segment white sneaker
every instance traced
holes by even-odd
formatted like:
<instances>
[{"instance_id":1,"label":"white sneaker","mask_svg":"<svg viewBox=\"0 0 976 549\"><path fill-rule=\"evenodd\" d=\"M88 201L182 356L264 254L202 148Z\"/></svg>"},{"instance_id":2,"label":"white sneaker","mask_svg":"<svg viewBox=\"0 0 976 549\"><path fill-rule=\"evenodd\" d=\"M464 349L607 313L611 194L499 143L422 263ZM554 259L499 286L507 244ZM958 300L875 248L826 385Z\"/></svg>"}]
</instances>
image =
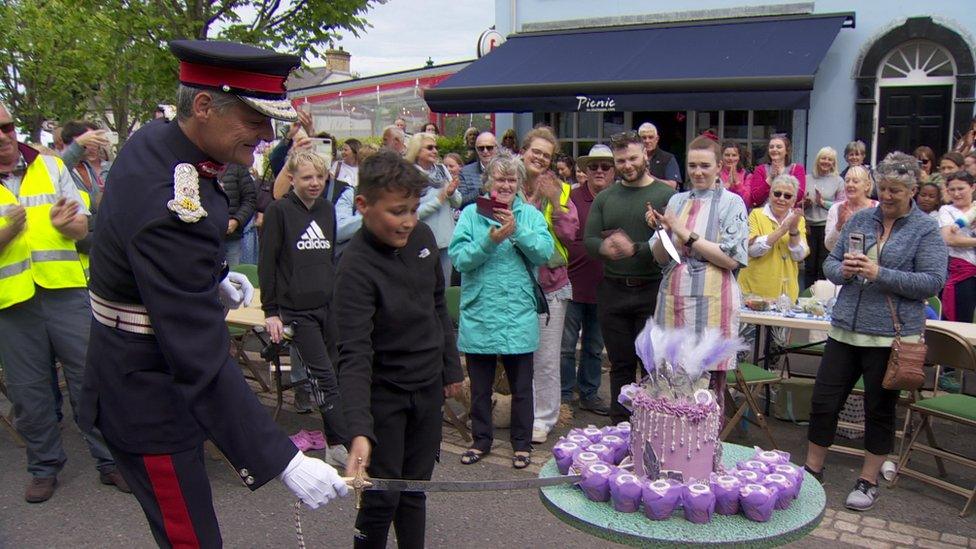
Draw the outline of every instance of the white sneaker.
<instances>
[{"instance_id":1,"label":"white sneaker","mask_svg":"<svg viewBox=\"0 0 976 549\"><path fill-rule=\"evenodd\" d=\"M331 465L340 471L344 471L348 460L348 451L343 445L333 445L326 449L324 461L328 464Z\"/></svg>"},{"instance_id":2,"label":"white sneaker","mask_svg":"<svg viewBox=\"0 0 976 549\"><path fill-rule=\"evenodd\" d=\"M548 431L541 429L533 429L532 434L532 439L531 439L533 443L545 443L548 435Z\"/></svg>"},{"instance_id":3,"label":"white sneaker","mask_svg":"<svg viewBox=\"0 0 976 549\"><path fill-rule=\"evenodd\" d=\"M867 480L859 478L856 483L854 488L850 493L847 498L845 506L849 509L859 511L866 511L871 509L875 504L879 496L878 485L869 483Z\"/></svg>"}]
</instances>

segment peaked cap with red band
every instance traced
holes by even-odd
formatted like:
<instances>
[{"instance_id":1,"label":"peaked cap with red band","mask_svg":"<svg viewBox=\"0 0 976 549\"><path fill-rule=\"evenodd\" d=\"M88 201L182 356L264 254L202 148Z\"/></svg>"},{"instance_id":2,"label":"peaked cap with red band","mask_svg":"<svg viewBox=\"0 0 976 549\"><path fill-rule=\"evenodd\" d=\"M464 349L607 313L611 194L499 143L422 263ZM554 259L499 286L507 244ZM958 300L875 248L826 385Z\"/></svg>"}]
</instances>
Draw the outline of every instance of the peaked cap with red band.
<instances>
[{"instance_id":1,"label":"peaked cap with red band","mask_svg":"<svg viewBox=\"0 0 976 549\"><path fill-rule=\"evenodd\" d=\"M260 113L275 119L293 121L297 119L297 114L287 98L285 82L291 71L300 65L300 57L234 42L201 40L176 40L169 42L170 51L180 60L179 80L181 84L198 88L211 89L233 94Z\"/></svg>"}]
</instances>

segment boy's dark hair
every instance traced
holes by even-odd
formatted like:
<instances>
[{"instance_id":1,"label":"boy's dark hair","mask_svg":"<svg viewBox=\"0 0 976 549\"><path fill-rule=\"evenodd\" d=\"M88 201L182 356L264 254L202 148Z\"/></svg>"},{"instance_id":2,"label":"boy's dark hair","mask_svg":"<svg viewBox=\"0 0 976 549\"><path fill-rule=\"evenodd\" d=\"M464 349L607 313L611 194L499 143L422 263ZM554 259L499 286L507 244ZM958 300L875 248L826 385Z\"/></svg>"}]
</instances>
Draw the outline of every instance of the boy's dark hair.
<instances>
[{"instance_id":1,"label":"boy's dark hair","mask_svg":"<svg viewBox=\"0 0 976 549\"><path fill-rule=\"evenodd\" d=\"M72 120L65 124L62 129L62 139L65 145L70 145L74 140L76 138L89 130L96 130L100 128L93 122L82 120Z\"/></svg>"},{"instance_id":2,"label":"boy's dark hair","mask_svg":"<svg viewBox=\"0 0 976 549\"><path fill-rule=\"evenodd\" d=\"M382 192L399 192L405 196L420 197L429 184L427 177L414 166L401 157L397 152L389 150L382 150L366 158L360 165L359 172L358 194L363 196L369 205L379 199Z\"/></svg>"}]
</instances>

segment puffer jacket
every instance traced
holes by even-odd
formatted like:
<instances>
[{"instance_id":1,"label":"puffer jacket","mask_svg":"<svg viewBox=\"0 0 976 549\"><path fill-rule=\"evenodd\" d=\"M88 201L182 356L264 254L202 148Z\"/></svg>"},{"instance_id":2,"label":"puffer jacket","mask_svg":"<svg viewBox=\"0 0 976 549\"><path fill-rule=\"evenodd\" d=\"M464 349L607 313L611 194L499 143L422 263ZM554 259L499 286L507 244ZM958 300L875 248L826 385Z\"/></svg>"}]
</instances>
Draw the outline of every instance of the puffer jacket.
<instances>
[{"instance_id":1,"label":"puffer jacket","mask_svg":"<svg viewBox=\"0 0 976 549\"><path fill-rule=\"evenodd\" d=\"M890 296L903 326L901 336L922 334L925 320L924 301L941 290L947 278L947 251L936 221L913 205L911 211L905 216L896 220L891 234L881 250L879 275L874 282L864 282L858 277L846 280L841 273L841 265L849 244L849 235L854 231L865 235L865 252L876 247L883 217L880 207L868 208L858 211L845 224L838 242L824 263L824 275L833 283L842 286L832 313L832 325L857 333L891 337L895 335L894 323L886 298Z\"/></svg>"},{"instance_id":2,"label":"puffer jacket","mask_svg":"<svg viewBox=\"0 0 976 549\"><path fill-rule=\"evenodd\" d=\"M256 210L256 188L248 167L238 164L228 164L224 172L220 177L220 183L229 200L228 211L230 218L238 220L238 227L234 232L226 236L226 240L241 240L244 228L254 215Z\"/></svg>"},{"instance_id":3,"label":"puffer jacket","mask_svg":"<svg viewBox=\"0 0 976 549\"><path fill-rule=\"evenodd\" d=\"M490 227L499 223L479 215L475 203L468 206L461 212L448 252L453 265L462 275L458 347L462 352L481 354L518 354L535 352L539 343L539 324L536 308L533 280L515 246L521 251L533 266L544 265L554 252L554 244L542 213L517 197L513 204L516 226L513 236L497 245L489 237Z\"/></svg>"}]
</instances>

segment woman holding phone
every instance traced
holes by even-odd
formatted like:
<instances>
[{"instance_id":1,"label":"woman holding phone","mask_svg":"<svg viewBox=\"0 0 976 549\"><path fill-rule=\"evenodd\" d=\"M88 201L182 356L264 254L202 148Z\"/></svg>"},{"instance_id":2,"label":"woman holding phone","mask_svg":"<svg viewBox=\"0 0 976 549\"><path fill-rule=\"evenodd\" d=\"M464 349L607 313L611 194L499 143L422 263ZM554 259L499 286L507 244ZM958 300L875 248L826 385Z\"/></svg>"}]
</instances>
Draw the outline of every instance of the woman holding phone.
<instances>
[{"instance_id":1,"label":"woman holding phone","mask_svg":"<svg viewBox=\"0 0 976 549\"><path fill-rule=\"evenodd\" d=\"M841 287L832 312L831 326L812 395L805 469L822 482L826 454L834 439L839 413L858 378L864 377L865 407L864 460L856 482L846 501L847 508L861 512L872 508L880 495L877 478L882 464L893 449L898 391L883 389L882 384L896 331L896 322L901 324L900 337L905 341L917 341L925 328L924 300L938 292L946 280L947 250L935 221L916 207L912 199L921 175L916 159L900 151L888 155L876 168L880 205L858 211L845 224L836 245L824 263L824 271L828 280Z\"/></svg>"},{"instance_id":2,"label":"woman holding phone","mask_svg":"<svg viewBox=\"0 0 976 549\"><path fill-rule=\"evenodd\" d=\"M535 288L535 270L551 257L554 245L543 214L520 197L525 179L525 169L522 163L508 155L500 155L493 158L486 167L486 187L490 200L497 203L493 211L486 211L478 205L469 205L462 212L448 250L453 265L462 274L458 349L465 353L471 389L472 446L461 455L462 464L474 464L491 450L493 438L491 400L497 361L501 359L512 394L510 439L514 451L513 468L525 468L531 463L531 433L533 421L533 354L539 346L539 329Z\"/></svg>"}]
</instances>

